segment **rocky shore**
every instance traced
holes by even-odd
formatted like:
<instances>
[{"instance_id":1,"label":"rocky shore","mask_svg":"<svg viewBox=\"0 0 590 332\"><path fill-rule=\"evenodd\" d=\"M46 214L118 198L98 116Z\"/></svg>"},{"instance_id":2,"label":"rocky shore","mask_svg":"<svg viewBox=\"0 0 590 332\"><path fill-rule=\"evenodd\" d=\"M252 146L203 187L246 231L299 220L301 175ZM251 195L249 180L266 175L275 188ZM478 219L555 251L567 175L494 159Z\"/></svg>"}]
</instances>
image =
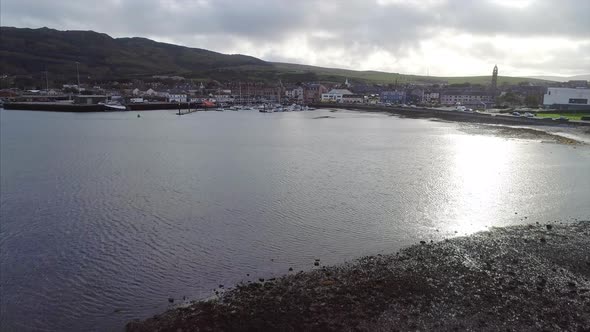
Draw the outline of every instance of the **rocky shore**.
<instances>
[{"instance_id":1,"label":"rocky shore","mask_svg":"<svg viewBox=\"0 0 590 332\"><path fill-rule=\"evenodd\" d=\"M590 222L535 224L505 228L496 228L489 231L435 243L425 240L396 254L365 257L343 265L318 268L314 271L293 273L277 279L239 285L234 289L222 293L217 299L193 303L186 307L174 309L143 321L134 321L127 324L126 331L264 331L269 330L292 331L412 331L416 330L527 331L590 331Z\"/></svg>"}]
</instances>

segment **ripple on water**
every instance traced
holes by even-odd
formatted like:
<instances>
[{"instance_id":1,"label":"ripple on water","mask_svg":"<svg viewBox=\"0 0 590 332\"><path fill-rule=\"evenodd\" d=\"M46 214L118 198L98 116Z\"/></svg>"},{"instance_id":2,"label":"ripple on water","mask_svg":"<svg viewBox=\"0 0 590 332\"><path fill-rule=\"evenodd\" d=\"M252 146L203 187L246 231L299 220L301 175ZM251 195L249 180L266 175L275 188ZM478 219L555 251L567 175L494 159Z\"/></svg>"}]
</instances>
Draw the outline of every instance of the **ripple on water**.
<instances>
[{"instance_id":1,"label":"ripple on water","mask_svg":"<svg viewBox=\"0 0 590 332\"><path fill-rule=\"evenodd\" d=\"M590 192L590 155L583 146L575 150L557 145L528 144L494 137L483 140L459 132L454 124L404 119L373 114L321 111L313 113L273 114L230 112L195 113L181 120L168 112L151 112L139 121L129 121L127 112L84 116L76 115L1 111L2 165L0 246L2 330L117 330L130 319L150 316L169 307L168 298L205 298L218 286L286 273L289 269L312 269L315 258L321 258L321 264L337 263L366 254L389 252L431 236L437 228L439 237L474 229L485 221L485 225L520 223L523 215L557 221L563 216L590 218ZM479 150L507 159L488 168L472 158L484 158ZM497 186L484 181L493 175L510 180ZM311 117L331 114L337 119L318 121ZM499 193L491 198L483 196L488 187ZM471 170L482 167L487 171L483 176Z\"/></svg>"}]
</instances>

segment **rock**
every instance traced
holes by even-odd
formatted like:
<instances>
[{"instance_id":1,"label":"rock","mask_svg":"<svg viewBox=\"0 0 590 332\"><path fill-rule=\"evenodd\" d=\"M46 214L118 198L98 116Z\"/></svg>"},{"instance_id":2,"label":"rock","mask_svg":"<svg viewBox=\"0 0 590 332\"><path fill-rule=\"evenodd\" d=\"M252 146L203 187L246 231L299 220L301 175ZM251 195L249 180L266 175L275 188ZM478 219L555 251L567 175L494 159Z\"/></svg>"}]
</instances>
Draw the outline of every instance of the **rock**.
<instances>
[{"instance_id":1,"label":"rock","mask_svg":"<svg viewBox=\"0 0 590 332\"><path fill-rule=\"evenodd\" d=\"M552 227L554 226L550 225L546 225L547 230L552 230Z\"/></svg>"},{"instance_id":2,"label":"rock","mask_svg":"<svg viewBox=\"0 0 590 332\"><path fill-rule=\"evenodd\" d=\"M168 298L168 302L170 303L173 303L174 302L174 298L170 298L172 297Z\"/></svg>"},{"instance_id":3,"label":"rock","mask_svg":"<svg viewBox=\"0 0 590 332\"><path fill-rule=\"evenodd\" d=\"M260 278L258 279L260 282L264 282L266 280L264 278Z\"/></svg>"},{"instance_id":4,"label":"rock","mask_svg":"<svg viewBox=\"0 0 590 332\"><path fill-rule=\"evenodd\" d=\"M425 243L426 245L426 241L420 241L420 244L424 245Z\"/></svg>"},{"instance_id":5,"label":"rock","mask_svg":"<svg viewBox=\"0 0 590 332\"><path fill-rule=\"evenodd\" d=\"M324 280L319 283L323 286L330 286L335 284L335 281L333 280Z\"/></svg>"},{"instance_id":6,"label":"rock","mask_svg":"<svg viewBox=\"0 0 590 332\"><path fill-rule=\"evenodd\" d=\"M543 236L540 240L541 243L546 243L546 240Z\"/></svg>"},{"instance_id":7,"label":"rock","mask_svg":"<svg viewBox=\"0 0 590 332\"><path fill-rule=\"evenodd\" d=\"M315 263L314 261L314 266L319 266L319 262L317 260Z\"/></svg>"},{"instance_id":8,"label":"rock","mask_svg":"<svg viewBox=\"0 0 590 332\"><path fill-rule=\"evenodd\" d=\"M287 270L291 272L292 270L293 272L293 268L291 267Z\"/></svg>"},{"instance_id":9,"label":"rock","mask_svg":"<svg viewBox=\"0 0 590 332\"><path fill-rule=\"evenodd\" d=\"M225 285L221 284L220 283L219 288L224 288L224 286Z\"/></svg>"}]
</instances>

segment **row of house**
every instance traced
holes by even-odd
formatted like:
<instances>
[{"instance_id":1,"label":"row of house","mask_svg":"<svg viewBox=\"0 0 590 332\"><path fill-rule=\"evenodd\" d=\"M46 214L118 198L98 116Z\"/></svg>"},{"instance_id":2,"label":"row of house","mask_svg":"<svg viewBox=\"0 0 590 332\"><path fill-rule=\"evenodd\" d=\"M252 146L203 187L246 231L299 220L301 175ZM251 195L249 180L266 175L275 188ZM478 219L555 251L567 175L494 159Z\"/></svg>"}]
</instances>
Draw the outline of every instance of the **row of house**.
<instances>
[{"instance_id":1,"label":"row of house","mask_svg":"<svg viewBox=\"0 0 590 332\"><path fill-rule=\"evenodd\" d=\"M391 90L383 91L378 94L373 94L367 95L355 93L347 89L333 89L328 92L321 95L321 102L334 103L373 103L377 102L394 104L413 103L423 103L449 105L486 105L494 103L494 98L484 92L447 91L435 92L426 91L419 89L414 89L410 91L398 90Z\"/></svg>"}]
</instances>

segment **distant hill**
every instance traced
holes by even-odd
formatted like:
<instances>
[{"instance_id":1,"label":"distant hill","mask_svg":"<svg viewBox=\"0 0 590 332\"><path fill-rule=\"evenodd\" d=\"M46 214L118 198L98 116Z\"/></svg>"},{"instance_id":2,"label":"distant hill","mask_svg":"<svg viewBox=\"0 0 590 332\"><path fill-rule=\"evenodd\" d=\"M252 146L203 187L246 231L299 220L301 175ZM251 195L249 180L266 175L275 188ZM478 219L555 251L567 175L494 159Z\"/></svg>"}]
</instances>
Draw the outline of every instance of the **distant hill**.
<instances>
[{"instance_id":1,"label":"distant hill","mask_svg":"<svg viewBox=\"0 0 590 332\"><path fill-rule=\"evenodd\" d=\"M562 82L566 82L572 80L583 80L590 81L590 74L586 74L584 75L580 75L565 77L567 76L534 76L529 78L538 79L551 81Z\"/></svg>"},{"instance_id":2,"label":"distant hill","mask_svg":"<svg viewBox=\"0 0 590 332\"><path fill-rule=\"evenodd\" d=\"M153 41L145 38L113 38L105 34L89 31L62 31L46 28L35 29L6 27L0 27L0 74L17 75L30 77L32 81L39 82L44 80L44 71L48 71L52 81L61 82L73 82L76 77L76 62L79 62L80 77L84 80L121 80L139 78L146 78L156 75L175 75L198 80L247 80L295 82L309 81L342 82L347 78L356 82L377 83L456 83L489 84L491 76L467 77L433 77L408 75L375 71L358 71L282 63L267 62L247 55L229 55L196 48L192 48ZM533 78L506 77L500 76L499 85L505 82L512 84L524 81L540 81Z\"/></svg>"},{"instance_id":3,"label":"distant hill","mask_svg":"<svg viewBox=\"0 0 590 332\"><path fill-rule=\"evenodd\" d=\"M305 73L313 73L321 80L343 82L346 78L360 81L385 84L398 82L399 83L434 84L440 83L457 84L464 83L488 85L491 84L491 73L487 76L438 77L434 76L409 75L405 74L383 72L379 71L358 71L342 69L320 67L296 64L282 63L273 63L274 68L284 73L298 74L302 75ZM517 84L521 82L546 83L548 80L530 78L503 76L499 76L498 80L498 84Z\"/></svg>"}]
</instances>

